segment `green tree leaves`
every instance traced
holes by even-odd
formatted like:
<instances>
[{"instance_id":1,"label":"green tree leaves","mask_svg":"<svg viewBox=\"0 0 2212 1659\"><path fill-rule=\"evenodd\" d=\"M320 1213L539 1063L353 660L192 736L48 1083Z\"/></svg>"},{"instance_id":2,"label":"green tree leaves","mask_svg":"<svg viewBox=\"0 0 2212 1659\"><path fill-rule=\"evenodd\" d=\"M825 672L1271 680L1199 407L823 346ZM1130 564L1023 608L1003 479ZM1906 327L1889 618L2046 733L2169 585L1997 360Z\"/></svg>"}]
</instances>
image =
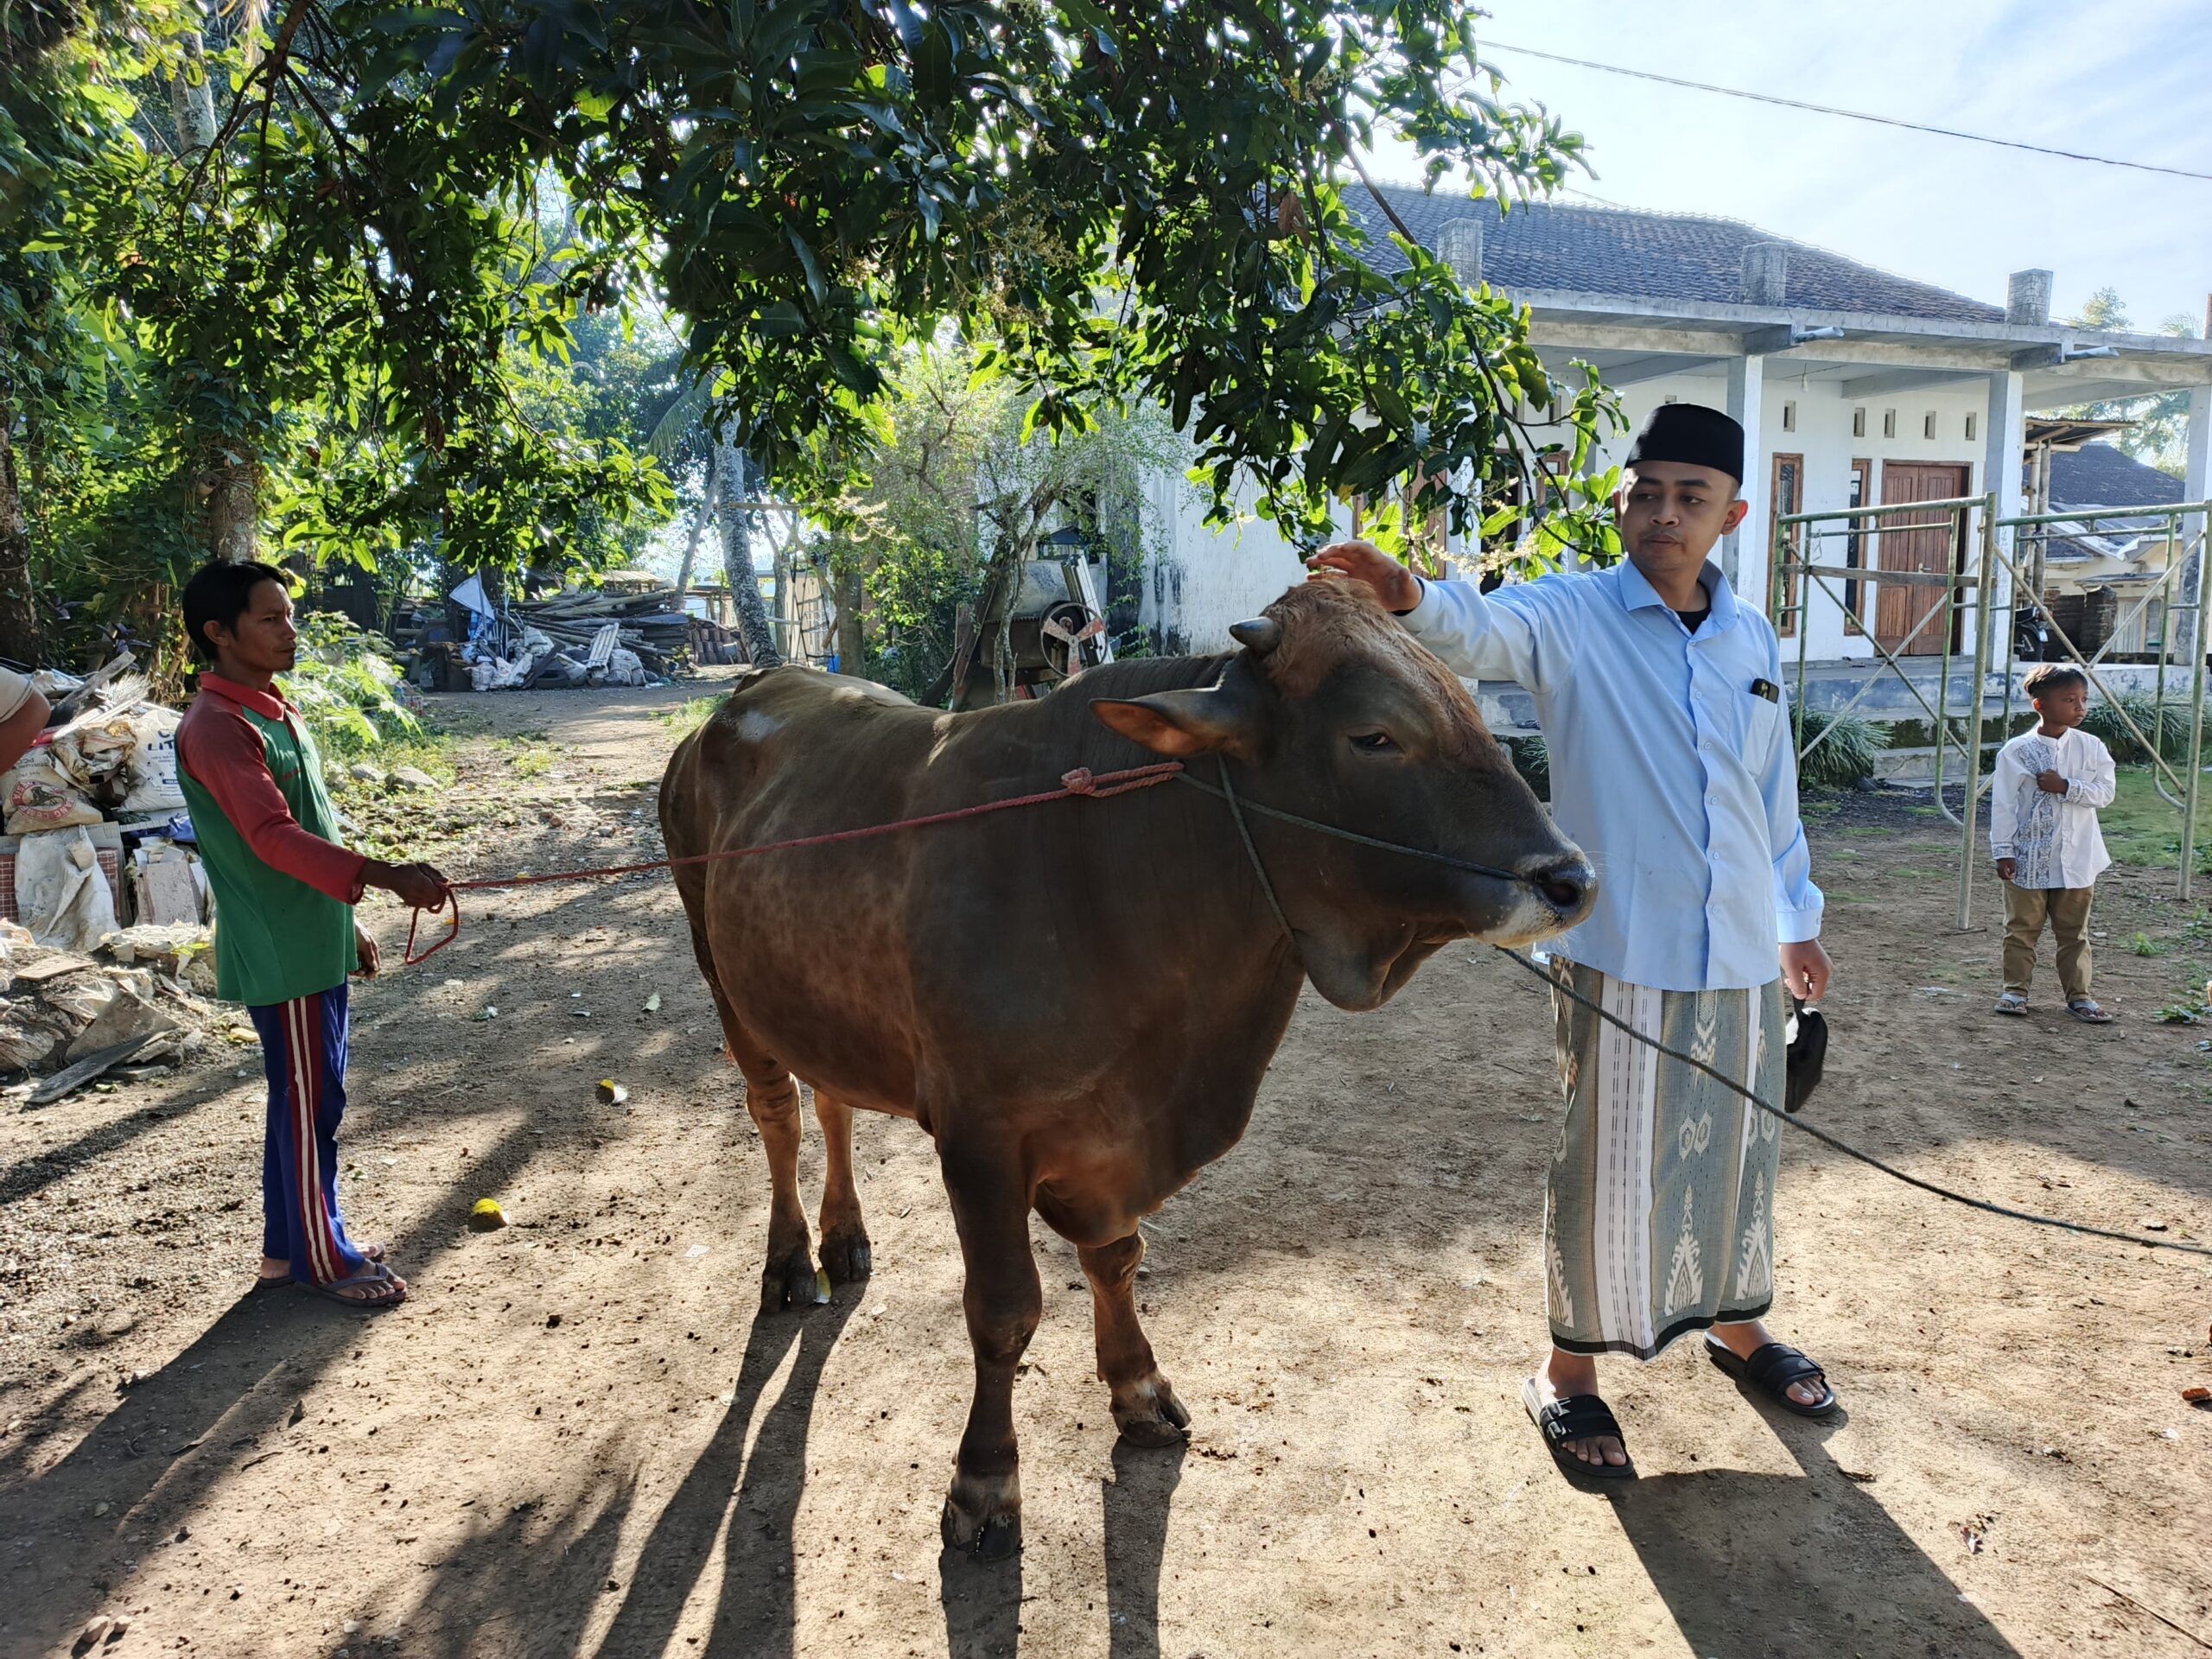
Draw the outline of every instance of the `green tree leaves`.
<instances>
[{"instance_id":1,"label":"green tree leaves","mask_svg":"<svg viewBox=\"0 0 2212 1659\"><path fill-rule=\"evenodd\" d=\"M1108 5L1085 0L918 5L905 0L757 0L724 9L679 0L478 0L455 11L406 11L356 0L333 7L340 28L373 27L449 116L452 140L511 180L541 164L560 168L614 235L627 230L674 310L690 320L692 366L718 375L732 432L787 490L835 494L811 469L860 439L891 353L955 326L1043 394L1038 414L1049 430L1092 404L1156 400L1193 432L1217 501L1249 476L1286 523L1316 529L1329 499L1408 473L1453 480L1438 493L1464 520L1484 480L1530 480L1547 455L1570 453L1593 402L1554 392L1527 344L1525 319L1389 234L1356 177L1357 149L1386 128L1413 138L1433 178L1459 170L1508 195L1550 188L1574 164L1578 143L1542 111L1503 103L1476 53L1472 14L1446 0L1236 0L1224 7Z\"/></svg>"}]
</instances>

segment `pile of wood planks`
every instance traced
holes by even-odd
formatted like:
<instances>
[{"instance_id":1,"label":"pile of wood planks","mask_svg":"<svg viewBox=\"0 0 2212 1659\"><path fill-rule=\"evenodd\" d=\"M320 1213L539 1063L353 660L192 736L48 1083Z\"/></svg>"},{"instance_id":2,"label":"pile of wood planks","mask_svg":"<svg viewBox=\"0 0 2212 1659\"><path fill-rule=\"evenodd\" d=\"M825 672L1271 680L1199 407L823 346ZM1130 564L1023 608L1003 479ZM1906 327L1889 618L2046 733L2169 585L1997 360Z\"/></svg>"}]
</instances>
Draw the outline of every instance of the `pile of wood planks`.
<instances>
[{"instance_id":1,"label":"pile of wood planks","mask_svg":"<svg viewBox=\"0 0 2212 1659\"><path fill-rule=\"evenodd\" d=\"M718 626L688 614L672 585L643 590L566 592L542 601L516 602L512 608L515 620L539 630L559 646L585 652L608 621L618 625L617 644L636 653L649 671L667 676L683 664L744 660L725 654L733 636Z\"/></svg>"}]
</instances>

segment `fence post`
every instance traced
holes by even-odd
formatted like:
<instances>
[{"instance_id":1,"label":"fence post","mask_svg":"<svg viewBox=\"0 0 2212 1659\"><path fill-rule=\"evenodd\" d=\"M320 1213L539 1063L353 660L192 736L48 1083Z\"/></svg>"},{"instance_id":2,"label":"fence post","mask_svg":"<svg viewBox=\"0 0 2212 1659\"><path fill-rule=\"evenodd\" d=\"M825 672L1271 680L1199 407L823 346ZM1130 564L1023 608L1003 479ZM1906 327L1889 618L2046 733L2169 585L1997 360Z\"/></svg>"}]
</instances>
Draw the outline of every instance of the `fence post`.
<instances>
[{"instance_id":1,"label":"fence post","mask_svg":"<svg viewBox=\"0 0 2212 1659\"><path fill-rule=\"evenodd\" d=\"M1980 785L1986 686L1991 655L1990 620L1997 563L1997 493L1993 490L1984 498L1976 601L1974 671L1969 688L1968 734L1965 773L1956 925L1962 931L1970 925L1972 887L1975 864L1978 792Z\"/></svg>"}]
</instances>

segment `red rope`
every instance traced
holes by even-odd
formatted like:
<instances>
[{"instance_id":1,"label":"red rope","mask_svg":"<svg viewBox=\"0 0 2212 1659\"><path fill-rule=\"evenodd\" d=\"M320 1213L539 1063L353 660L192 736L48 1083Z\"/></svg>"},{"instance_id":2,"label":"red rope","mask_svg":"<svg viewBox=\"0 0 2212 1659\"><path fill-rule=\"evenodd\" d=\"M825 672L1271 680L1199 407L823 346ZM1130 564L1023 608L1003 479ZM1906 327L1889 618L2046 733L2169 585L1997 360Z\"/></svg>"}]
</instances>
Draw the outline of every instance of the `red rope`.
<instances>
[{"instance_id":1,"label":"red rope","mask_svg":"<svg viewBox=\"0 0 2212 1659\"><path fill-rule=\"evenodd\" d=\"M1167 782L1185 769L1179 761L1166 761L1101 774L1079 767L1063 775L1059 788L874 825L673 859L508 877L467 880L448 883L441 909L450 907L451 921L447 934L416 954L416 931L423 915L438 913L416 908L412 913L403 965L418 965L453 942L461 931L457 893L526 887L547 883L603 879L856 841L1069 798L1107 798Z\"/></svg>"}]
</instances>

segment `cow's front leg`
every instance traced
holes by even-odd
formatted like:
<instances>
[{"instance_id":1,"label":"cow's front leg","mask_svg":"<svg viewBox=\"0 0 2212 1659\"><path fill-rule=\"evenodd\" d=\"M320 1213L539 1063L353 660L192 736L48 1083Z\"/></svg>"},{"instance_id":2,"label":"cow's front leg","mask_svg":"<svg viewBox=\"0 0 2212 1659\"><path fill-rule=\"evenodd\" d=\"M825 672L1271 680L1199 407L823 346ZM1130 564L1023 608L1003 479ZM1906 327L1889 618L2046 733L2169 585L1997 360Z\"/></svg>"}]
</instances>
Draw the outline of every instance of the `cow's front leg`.
<instances>
[{"instance_id":1,"label":"cow's front leg","mask_svg":"<svg viewBox=\"0 0 2212 1659\"><path fill-rule=\"evenodd\" d=\"M1145 1249L1140 1234L1135 1234L1101 1247L1078 1247L1078 1255L1092 1288L1098 1375L1109 1387L1113 1415L1122 1437L1136 1446L1163 1446L1180 1444L1188 1438L1189 1415L1158 1369L1152 1349L1138 1319L1133 1286Z\"/></svg>"},{"instance_id":2,"label":"cow's front leg","mask_svg":"<svg viewBox=\"0 0 2212 1659\"><path fill-rule=\"evenodd\" d=\"M1020 1548L1017 1440L1012 1418L1012 1390L1017 1364L1034 1332L1041 1310L1041 1294L1027 1224L1030 1200L1027 1178L1001 1147L978 1148L965 1155L949 1146L942 1152L942 1170L961 1243L965 1270L963 1306L975 1356L976 1389L941 1525L945 1544L992 1560L1002 1559Z\"/></svg>"},{"instance_id":3,"label":"cow's front leg","mask_svg":"<svg viewBox=\"0 0 2212 1659\"><path fill-rule=\"evenodd\" d=\"M825 1136L826 1174L819 1229L821 1265L833 1285L867 1279L872 1272L872 1246L865 1229L852 1169L853 1108L817 1087L814 1090L815 1110Z\"/></svg>"}]
</instances>

